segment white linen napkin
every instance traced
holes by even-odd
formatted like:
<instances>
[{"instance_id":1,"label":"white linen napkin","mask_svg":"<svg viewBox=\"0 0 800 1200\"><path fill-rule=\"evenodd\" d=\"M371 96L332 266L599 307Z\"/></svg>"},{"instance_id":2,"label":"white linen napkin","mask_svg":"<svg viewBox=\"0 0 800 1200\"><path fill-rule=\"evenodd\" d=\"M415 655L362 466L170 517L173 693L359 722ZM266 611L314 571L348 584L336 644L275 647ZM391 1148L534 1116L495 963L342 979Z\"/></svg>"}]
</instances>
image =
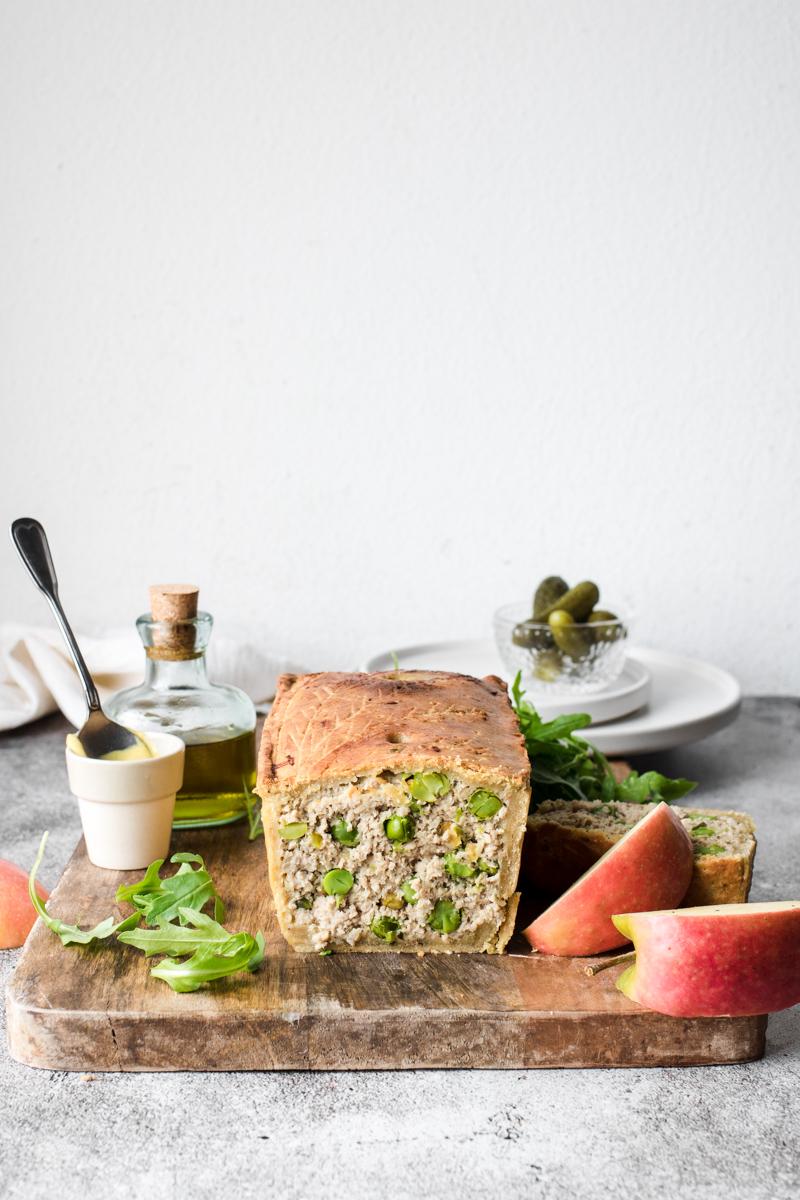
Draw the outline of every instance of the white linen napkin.
<instances>
[{"instance_id":1,"label":"white linen napkin","mask_svg":"<svg viewBox=\"0 0 800 1200\"><path fill-rule=\"evenodd\" d=\"M77 729L86 718L86 705L79 679L59 632L51 628L4 624L0 628L0 731L12 729L59 709ZM212 681L232 684L244 690L258 706L273 698L278 674L295 669L288 661L243 641L216 634L208 650L209 674ZM103 703L120 689L141 683L144 673L145 653L135 628L111 631L100 637L76 635L87 665L95 680Z\"/></svg>"}]
</instances>

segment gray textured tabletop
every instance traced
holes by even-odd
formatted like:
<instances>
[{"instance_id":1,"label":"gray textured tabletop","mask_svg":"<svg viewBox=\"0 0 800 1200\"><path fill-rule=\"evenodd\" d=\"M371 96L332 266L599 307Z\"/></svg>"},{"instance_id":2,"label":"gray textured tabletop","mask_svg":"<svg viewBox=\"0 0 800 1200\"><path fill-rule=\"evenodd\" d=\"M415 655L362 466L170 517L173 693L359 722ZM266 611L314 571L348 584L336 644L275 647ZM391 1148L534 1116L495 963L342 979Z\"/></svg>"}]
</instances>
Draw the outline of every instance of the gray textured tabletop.
<instances>
[{"instance_id":1,"label":"gray textured tabletop","mask_svg":"<svg viewBox=\"0 0 800 1200\"><path fill-rule=\"evenodd\" d=\"M174 1196L266 1196L278 1200L335 1195L339 1198L489 1196L572 1200L576 1197L675 1197L787 1200L800 1192L800 1007L770 1018L766 1059L742 1066L640 1070L195 1074L80 1075L28 1069L9 1060L3 1029L0 1071L0 1196L11 1198ZM736 724L702 743L641 763L699 780L698 804L747 810L756 818L759 842L752 899L796 898L800 892L800 704L792 699L748 699ZM52 888L80 833L77 810L67 791L63 762L64 721L50 717L25 730L0 736L0 857L30 865L43 828L52 830L43 881ZM0 976L4 988L20 952L0 952Z\"/></svg>"}]
</instances>

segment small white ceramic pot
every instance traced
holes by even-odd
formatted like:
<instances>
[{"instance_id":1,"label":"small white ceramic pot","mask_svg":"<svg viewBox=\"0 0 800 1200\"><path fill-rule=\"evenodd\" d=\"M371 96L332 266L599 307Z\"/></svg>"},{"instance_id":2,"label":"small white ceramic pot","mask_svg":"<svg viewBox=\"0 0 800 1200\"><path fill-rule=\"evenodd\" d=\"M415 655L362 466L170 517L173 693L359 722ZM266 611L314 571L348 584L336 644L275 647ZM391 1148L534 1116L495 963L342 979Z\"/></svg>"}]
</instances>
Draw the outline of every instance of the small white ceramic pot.
<instances>
[{"instance_id":1,"label":"small white ceramic pot","mask_svg":"<svg viewBox=\"0 0 800 1200\"><path fill-rule=\"evenodd\" d=\"M168 857L176 793L182 784L185 748L182 740L173 735L148 731L145 736L155 756L148 759L121 761L88 758L65 750L70 790L78 798L81 820L89 858L97 867L120 870L144 869L152 860Z\"/></svg>"}]
</instances>

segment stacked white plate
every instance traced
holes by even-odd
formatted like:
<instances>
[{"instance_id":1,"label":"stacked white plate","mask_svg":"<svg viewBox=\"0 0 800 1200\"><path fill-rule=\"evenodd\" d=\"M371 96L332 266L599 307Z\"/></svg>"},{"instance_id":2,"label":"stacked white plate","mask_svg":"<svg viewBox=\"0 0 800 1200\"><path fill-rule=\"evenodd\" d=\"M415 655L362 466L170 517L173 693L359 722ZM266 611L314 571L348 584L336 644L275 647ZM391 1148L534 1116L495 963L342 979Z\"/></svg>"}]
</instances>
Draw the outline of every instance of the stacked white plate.
<instances>
[{"instance_id":1,"label":"stacked white plate","mask_svg":"<svg viewBox=\"0 0 800 1200\"><path fill-rule=\"evenodd\" d=\"M641 647L629 649L623 674L606 689L592 694L530 695L530 699L545 720L570 712L587 712L592 718L590 740L606 755L628 755L650 753L702 739L732 722L740 709L741 695L738 683L729 673L701 661ZM492 639L481 639L421 644L375 655L364 664L365 671L390 671L396 663L403 669L426 669L455 671L478 676L506 674Z\"/></svg>"}]
</instances>

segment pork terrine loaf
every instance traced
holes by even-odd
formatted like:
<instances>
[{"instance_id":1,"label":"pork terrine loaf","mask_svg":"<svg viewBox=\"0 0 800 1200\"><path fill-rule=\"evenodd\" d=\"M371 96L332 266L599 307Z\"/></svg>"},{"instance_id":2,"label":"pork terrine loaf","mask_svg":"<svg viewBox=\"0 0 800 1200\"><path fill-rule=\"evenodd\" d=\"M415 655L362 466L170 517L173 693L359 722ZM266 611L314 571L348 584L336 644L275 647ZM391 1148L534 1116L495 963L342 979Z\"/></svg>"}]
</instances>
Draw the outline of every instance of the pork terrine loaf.
<instances>
[{"instance_id":1,"label":"pork terrine loaf","mask_svg":"<svg viewBox=\"0 0 800 1200\"><path fill-rule=\"evenodd\" d=\"M554 895L564 892L632 827L653 809L653 804L614 803L608 804L574 800L544 801L528 819L528 835L525 840L523 871L526 881L539 890ZM724 810L687 808L673 805L672 810L678 816L692 840L694 851L694 867L689 889L682 903L683 907L746 902L750 888L756 843L754 822L747 814Z\"/></svg>"},{"instance_id":2,"label":"pork terrine loaf","mask_svg":"<svg viewBox=\"0 0 800 1200\"><path fill-rule=\"evenodd\" d=\"M271 884L280 930L295 951L501 952L512 933L518 897L515 891L529 799L529 760L503 681L438 672L397 671L386 673L283 675L262 735L258 775Z\"/></svg>"}]
</instances>

